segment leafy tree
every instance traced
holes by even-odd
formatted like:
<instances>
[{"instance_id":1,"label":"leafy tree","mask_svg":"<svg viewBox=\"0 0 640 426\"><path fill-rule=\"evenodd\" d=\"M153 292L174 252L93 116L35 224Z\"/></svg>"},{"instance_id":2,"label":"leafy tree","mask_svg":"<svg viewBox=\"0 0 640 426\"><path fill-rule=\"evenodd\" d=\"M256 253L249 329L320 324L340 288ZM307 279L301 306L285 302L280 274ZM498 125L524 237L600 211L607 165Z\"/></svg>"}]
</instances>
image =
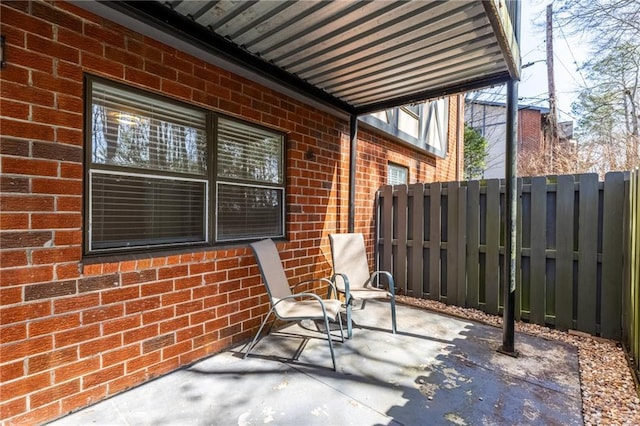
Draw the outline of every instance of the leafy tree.
<instances>
[{"instance_id":1,"label":"leafy tree","mask_svg":"<svg viewBox=\"0 0 640 426\"><path fill-rule=\"evenodd\" d=\"M464 131L464 176L466 180L482 178L486 163L486 159L488 155L488 141L475 129L465 124Z\"/></svg>"}]
</instances>

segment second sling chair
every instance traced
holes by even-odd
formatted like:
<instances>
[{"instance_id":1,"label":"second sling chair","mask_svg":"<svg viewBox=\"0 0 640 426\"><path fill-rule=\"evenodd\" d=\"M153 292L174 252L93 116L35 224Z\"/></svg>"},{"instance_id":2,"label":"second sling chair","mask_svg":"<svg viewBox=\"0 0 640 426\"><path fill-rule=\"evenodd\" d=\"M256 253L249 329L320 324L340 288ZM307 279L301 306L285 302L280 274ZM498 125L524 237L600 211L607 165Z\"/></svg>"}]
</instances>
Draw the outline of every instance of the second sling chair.
<instances>
[{"instance_id":1,"label":"second sling chair","mask_svg":"<svg viewBox=\"0 0 640 426\"><path fill-rule=\"evenodd\" d=\"M359 233L329 234L334 271L333 280L338 291L344 294L345 298L347 319L347 337L352 338L352 307L355 301L361 301L363 310L368 299L390 299L392 327L392 333L396 333L395 289L393 276L387 271L375 271L370 274L363 234ZM378 287L380 275L386 277L387 288Z\"/></svg>"},{"instance_id":2,"label":"second sling chair","mask_svg":"<svg viewBox=\"0 0 640 426\"><path fill-rule=\"evenodd\" d=\"M318 320L323 321L333 364L333 370L336 371L336 363L330 330L329 322L337 322L339 325L341 342L345 342L340 312L343 303L336 299L324 299L313 293L293 293L287 278L275 243L270 239L260 241L250 244L256 258L270 301L271 308L265 316L257 333L244 354L244 359L248 356L251 350L255 345L264 327L273 312L278 319L285 321ZM334 285L329 279L323 278L312 280L304 281L295 285L293 289L300 285L316 281L326 282L330 288Z\"/></svg>"}]
</instances>

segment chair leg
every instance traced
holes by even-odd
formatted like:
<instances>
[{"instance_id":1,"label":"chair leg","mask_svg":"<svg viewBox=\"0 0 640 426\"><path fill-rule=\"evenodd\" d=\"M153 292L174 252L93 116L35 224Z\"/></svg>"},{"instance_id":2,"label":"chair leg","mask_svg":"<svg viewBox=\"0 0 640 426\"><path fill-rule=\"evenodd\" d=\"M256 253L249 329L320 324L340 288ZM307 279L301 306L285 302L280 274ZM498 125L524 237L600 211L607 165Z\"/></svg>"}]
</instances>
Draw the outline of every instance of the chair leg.
<instances>
[{"instance_id":1,"label":"chair leg","mask_svg":"<svg viewBox=\"0 0 640 426\"><path fill-rule=\"evenodd\" d=\"M334 351L332 341L331 335L330 333L329 322L326 312L324 318L326 330L328 342L332 359L333 366L333 370L337 372L337 370Z\"/></svg>"},{"instance_id":2,"label":"chair leg","mask_svg":"<svg viewBox=\"0 0 640 426\"><path fill-rule=\"evenodd\" d=\"M338 312L337 317L339 322L339 326L341 335L341 341L343 344L345 340L344 335L343 326L341 316L340 312L339 314Z\"/></svg>"},{"instance_id":3,"label":"chair leg","mask_svg":"<svg viewBox=\"0 0 640 426\"><path fill-rule=\"evenodd\" d=\"M265 317L261 324L261 325L258 331L254 337L251 343L248 347L244 355L243 354L243 359L247 359L246 358L249 354L251 350L255 345L267 321L271 314L272 310L272 308Z\"/></svg>"},{"instance_id":4,"label":"chair leg","mask_svg":"<svg viewBox=\"0 0 640 426\"><path fill-rule=\"evenodd\" d=\"M390 301L391 306L392 326L392 333L396 335L397 330L396 325L396 310L395 297L393 294Z\"/></svg>"},{"instance_id":5,"label":"chair leg","mask_svg":"<svg viewBox=\"0 0 640 426\"><path fill-rule=\"evenodd\" d=\"M349 299L346 304L347 325L347 338L350 339L352 338L352 303Z\"/></svg>"}]
</instances>

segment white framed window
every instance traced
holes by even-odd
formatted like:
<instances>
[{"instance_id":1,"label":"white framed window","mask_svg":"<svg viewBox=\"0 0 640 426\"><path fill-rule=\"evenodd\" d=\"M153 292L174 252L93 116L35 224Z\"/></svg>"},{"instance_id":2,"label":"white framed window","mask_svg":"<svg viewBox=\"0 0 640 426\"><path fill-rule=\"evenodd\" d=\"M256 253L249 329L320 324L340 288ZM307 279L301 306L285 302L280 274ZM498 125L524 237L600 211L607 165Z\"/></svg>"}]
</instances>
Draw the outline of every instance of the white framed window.
<instances>
[{"instance_id":1,"label":"white framed window","mask_svg":"<svg viewBox=\"0 0 640 426\"><path fill-rule=\"evenodd\" d=\"M86 79L87 100L87 146L85 200L85 254L95 254L199 244L204 245L238 240L284 236L285 164L285 138L282 134L218 115L212 112L89 75Z\"/></svg>"},{"instance_id":2,"label":"white framed window","mask_svg":"<svg viewBox=\"0 0 640 426\"><path fill-rule=\"evenodd\" d=\"M388 163L388 169L387 182L389 185L393 185L408 184L408 168L394 163Z\"/></svg>"}]
</instances>

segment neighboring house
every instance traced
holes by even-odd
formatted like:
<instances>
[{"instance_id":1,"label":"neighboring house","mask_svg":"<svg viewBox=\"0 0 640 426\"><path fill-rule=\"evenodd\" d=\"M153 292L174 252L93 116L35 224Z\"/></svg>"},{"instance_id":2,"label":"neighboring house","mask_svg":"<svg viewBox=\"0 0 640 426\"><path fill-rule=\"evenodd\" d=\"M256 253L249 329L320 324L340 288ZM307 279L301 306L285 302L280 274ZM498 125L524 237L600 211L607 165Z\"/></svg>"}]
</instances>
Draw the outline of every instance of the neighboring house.
<instances>
[{"instance_id":1,"label":"neighboring house","mask_svg":"<svg viewBox=\"0 0 640 426\"><path fill-rule=\"evenodd\" d=\"M468 98L465 102L465 123L478 131L488 142L488 156L486 160L486 167L483 175L485 179L505 177L505 169L506 105L502 103L476 100L471 102ZM544 107L525 105L518 105L517 147L519 156L528 153L544 149L544 126L549 109ZM561 140L570 140L572 136L572 122L561 122L559 126Z\"/></svg>"},{"instance_id":2,"label":"neighboring house","mask_svg":"<svg viewBox=\"0 0 640 426\"><path fill-rule=\"evenodd\" d=\"M291 281L331 275L328 233L352 230L365 234L368 250L373 254L375 192L398 177L410 183L457 180L461 161L461 97L457 93L517 78L519 58L504 11L503 2L372 2L357 8L351 2L159 2L31 1L0 3L3 67L0 71L1 106L0 291L0 413L3 424L41 424L247 340L254 334L269 306L248 241L275 238ZM361 117L387 109L391 118L403 103L418 106L428 98L439 99L438 107L407 107L408 112L418 111L417 134L391 120L372 122ZM298 9L304 12L281 32L253 33L268 27L270 16ZM313 21L326 18L352 31L349 48L366 56L349 55L342 30ZM449 29L443 37L422 23L446 20ZM298 54L296 66L284 67L278 57ZM421 45L409 55L409 29ZM250 7L273 8L272 12L242 14ZM382 24L390 12L401 25ZM332 8L328 16L311 12L324 7ZM198 19L220 19L213 25L199 24ZM304 60L304 46L311 46L313 55ZM356 17L334 9L349 7ZM347 25L360 17L358 28ZM416 66L403 62L409 56Z\"/></svg>"}]
</instances>

